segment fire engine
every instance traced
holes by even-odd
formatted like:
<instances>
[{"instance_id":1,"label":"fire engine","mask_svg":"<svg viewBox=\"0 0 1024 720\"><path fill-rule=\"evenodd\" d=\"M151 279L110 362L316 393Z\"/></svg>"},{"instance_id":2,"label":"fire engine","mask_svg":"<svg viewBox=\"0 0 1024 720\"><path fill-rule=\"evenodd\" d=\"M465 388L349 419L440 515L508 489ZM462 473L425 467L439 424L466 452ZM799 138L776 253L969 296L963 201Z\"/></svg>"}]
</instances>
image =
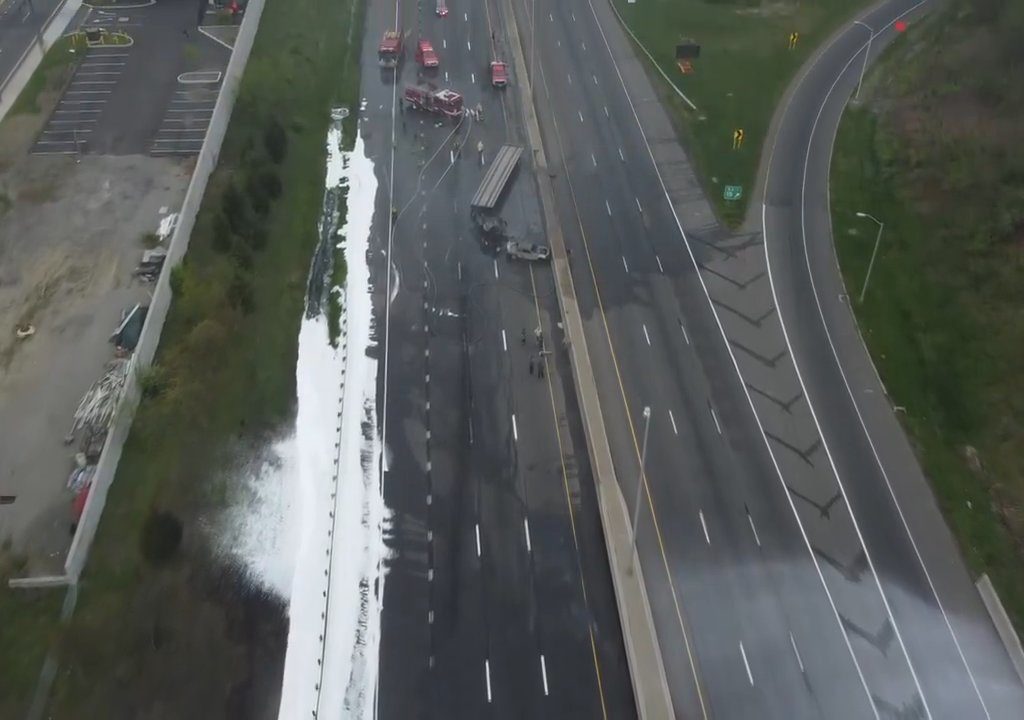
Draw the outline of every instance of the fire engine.
<instances>
[{"instance_id":1,"label":"fire engine","mask_svg":"<svg viewBox=\"0 0 1024 720\"><path fill-rule=\"evenodd\" d=\"M407 86L404 93L404 100L412 108L443 115L453 118L461 116L463 112L463 96L458 92L448 89L437 89L435 86Z\"/></svg>"},{"instance_id":2,"label":"fire engine","mask_svg":"<svg viewBox=\"0 0 1024 720\"><path fill-rule=\"evenodd\" d=\"M394 30L387 30L383 36L378 51L379 65L384 68L394 68L398 65L402 52L402 35L400 31Z\"/></svg>"},{"instance_id":3,"label":"fire engine","mask_svg":"<svg viewBox=\"0 0 1024 720\"><path fill-rule=\"evenodd\" d=\"M416 61L425 68L437 68L439 65L439 59L430 41L421 39L418 43L416 51Z\"/></svg>"}]
</instances>

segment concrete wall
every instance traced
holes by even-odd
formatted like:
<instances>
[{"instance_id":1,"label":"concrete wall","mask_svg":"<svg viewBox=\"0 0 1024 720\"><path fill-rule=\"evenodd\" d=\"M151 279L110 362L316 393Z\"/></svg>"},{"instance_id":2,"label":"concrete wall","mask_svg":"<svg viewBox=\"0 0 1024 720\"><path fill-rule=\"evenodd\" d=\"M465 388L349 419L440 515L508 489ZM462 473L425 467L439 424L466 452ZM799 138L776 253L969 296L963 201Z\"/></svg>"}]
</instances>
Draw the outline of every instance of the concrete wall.
<instances>
[{"instance_id":1,"label":"concrete wall","mask_svg":"<svg viewBox=\"0 0 1024 720\"><path fill-rule=\"evenodd\" d=\"M209 178L215 168L238 92L241 79L250 53L266 0L250 0L224 78L223 83L185 199L179 213L178 222L169 243L167 260L155 287L149 310L133 360L133 369L123 398L116 412L94 476L93 485L65 563L65 572L71 582L77 582L83 570L117 467L140 398L139 371L149 366L155 354L172 298L169 279L171 269L181 262L188 248L190 238Z\"/></svg>"}]
</instances>

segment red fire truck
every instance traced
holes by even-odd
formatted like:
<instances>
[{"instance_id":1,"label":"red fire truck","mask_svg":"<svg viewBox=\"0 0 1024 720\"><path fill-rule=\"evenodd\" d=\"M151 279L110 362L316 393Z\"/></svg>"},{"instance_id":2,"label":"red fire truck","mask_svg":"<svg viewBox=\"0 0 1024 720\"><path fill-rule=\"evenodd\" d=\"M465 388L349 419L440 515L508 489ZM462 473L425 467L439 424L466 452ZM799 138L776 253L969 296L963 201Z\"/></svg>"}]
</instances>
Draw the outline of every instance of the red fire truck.
<instances>
[{"instance_id":1,"label":"red fire truck","mask_svg":"<svg viewBox=\"0 0 1024 720\"><path fill-rule=\"evenodd\" d=\"M379 65L384 68L394 68L398 65L402 52L402 36L401 31L393 30L387 30L384 34L378 49Z\"/></svg>"},{"instance_id":2,"label":"red fire truck","mask_svg":"<svg viewBox=\"0 0 1024 720\"><path fill-rule=\"evenodd\" d=\"M453 118L461 116L463 112L463 96L458 92L448 89L439 89L429 86L407 86L404 93L404 100L411 108L444 115Z\"/></svg>"},{"instance_id":3,"label":"red fire truck","mask_svg":"<svg viewBox=\"0 0 1024 720\"><path fill-rule=\"evenodd\" d=\"M421 39L418 43L416 51L416 61L425 68L437 68L439 65L439 59L430 41Z\"/></svg>"}]
</instances>

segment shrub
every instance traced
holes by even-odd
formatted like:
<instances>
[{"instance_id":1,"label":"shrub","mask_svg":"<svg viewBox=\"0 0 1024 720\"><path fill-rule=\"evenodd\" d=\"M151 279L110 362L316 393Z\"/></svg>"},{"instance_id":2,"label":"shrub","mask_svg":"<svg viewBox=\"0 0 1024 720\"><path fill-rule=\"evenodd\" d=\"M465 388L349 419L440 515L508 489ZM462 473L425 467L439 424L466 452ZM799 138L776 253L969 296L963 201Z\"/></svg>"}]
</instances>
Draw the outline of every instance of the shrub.
<instances>
[{"instance_id":1,"label":"shrub","mask_svg":"<svg viewBox=\"0 0 1024 720\"><path fill-rule=\"evenodd\" d=\"M233 235L231 225L225 213L223 212L217 212L213 219L212 236L212 245L215 250L222 253L228 252L232 247L232 239Z\"/></svg>"},{"instance_id":2,"label":"shrub","mask_svg":"<svg viewBox=\"0 0 1024 720\"><path fill-rule=\"evenodd\" d=\"M276 164L280 164L283 160L287 151L287 135L285 129L276 118L271 118L266 128L264 135L264 143L269 156Z\"/></svg>"},{"instance_id":3,"label":"shrub","mask_svg":"<svg viewBox=\"0 0 1024 720\"><path fill-rule=\"evenodd\" d=\"M222 202L223 211L232 232L243 236L248 229L251 222L250 209L247 200L235 182L231 181L227 186L224 193Z\"/></svg>"},{"instance_id":4,"label":"shrub","mask_svg":"<svg viewBox=\"0 0 1024 720\"><path fill-rule=\"evenodd\" d=\"M185 282L185 273L184 264L179 264L171 269L169 277L169 285L171 289L173 297L179 298L183 297L183 293Z\"/></svg>"},{"instance_id":5,"label":"shrub","mask_svg":"<svg viewBox=\"0 0 1024 720\"><path fill-rule=\"evenodd\" d=\"M147 517L143 526L140 540L142 556L153 565L162 565L172 559L178 551L183 535L183 527L181 521L172 513L166 511L152 510Z\"/></svg>"},{"instance_id":6,"label":"shrub","mask_svg":"<svg viewBox=\"0 0 1024 720\"><path fill-rule=\"evenodd\" d=\"M228 300L232 307L240 311L245 314L249 314L254 310L255 304L255 300L254 291L251 278L247 273L237 270L234 275L228 289Z\"/></svg>"}]
</instances>

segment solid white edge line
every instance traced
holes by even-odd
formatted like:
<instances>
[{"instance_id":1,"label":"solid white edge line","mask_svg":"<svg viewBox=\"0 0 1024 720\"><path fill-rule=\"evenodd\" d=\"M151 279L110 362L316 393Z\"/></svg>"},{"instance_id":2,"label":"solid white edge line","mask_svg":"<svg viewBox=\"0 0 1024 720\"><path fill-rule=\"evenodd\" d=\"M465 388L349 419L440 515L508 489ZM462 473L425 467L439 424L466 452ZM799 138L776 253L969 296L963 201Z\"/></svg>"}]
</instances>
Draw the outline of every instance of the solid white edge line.
<instances>
[{"instance_id":1,"label":"solid white edge line","mask_svg":"<svg viewBox=\"0 0 1024 720\"><path fill-rule=\"evenodd\" d=\"M881 720L879 712L853 649L848 635L837 607L825 580L818 560L811 545L774 453L743 377L734 353L714 305L690 244L669 196L664 180L661 174L629 93L591 0L587 0L609 55L632 113L667 202L695 270L702 289L747 400L781 486L828 601L875 718Z\"/></svg>"},{"instance_id":2,"label":"solid white edge line","mask_svg":"<svg viewBox=\"0 0 1024 720\"><path fill-rule=\"evenodd\" d=\"M825 320L823 310L811 269L808 251L805 224L804 220L806 216L805 207L807 170L809 163L809 149L822 112L838 82L861 51L867 52L868 43L865 43L850 59L837 76L823 100L813 123L810 137L808 141L808 151L805 155L804 169L801 186L801 233L806 265L808 269L808 275L818 311L830 348L863 432L868 442L877 465L881 472L909 541L942 616L987 719L991 717L982 694L945 609L918 548L902 509L897 499L887 472L881 460L872 437L867 427L847 377L840 361L827 324ZM929 0L922 0L895 17L892 22L902 18L926 4ZM765 253L769 268L769 279L771 284L770 260L768 260L767 243L765 243ZM832 153L829 151L828 175L830 175ZM764 202L763 206L762 219L762 226L763 232L765 223ZM872 36L875 37L892 23L889 23ZM769 171L774 153L774 146L769 159ZM765 193L769 175L766 171L765 180ZM830 198L830 182L825 189ZM793 356L794 367L798 366ZM851 507L850 514L853 518L853 512ZM898 628L896 628L897 636L899 636ZM780 311L780 324L782 319ZM810 401L808 396L808 406ZM927 701L925 705L927 711ZM922 700L924 701L923 691ZM829 222L831 226L831 217ZM799 377L799 368L797 372Z\"/></svg>"},{"instance_id":3,"label":"solid white edge line","mask_svg":"<svg viewBox=\"0 0 1024 720\"><path fill-rule=\"evenodd\" d=\"M753 686L754 682L751 670L745 651L742 641L740 640L739 647L748 678L750 685Z\"/></svg>"}]
</instances>

